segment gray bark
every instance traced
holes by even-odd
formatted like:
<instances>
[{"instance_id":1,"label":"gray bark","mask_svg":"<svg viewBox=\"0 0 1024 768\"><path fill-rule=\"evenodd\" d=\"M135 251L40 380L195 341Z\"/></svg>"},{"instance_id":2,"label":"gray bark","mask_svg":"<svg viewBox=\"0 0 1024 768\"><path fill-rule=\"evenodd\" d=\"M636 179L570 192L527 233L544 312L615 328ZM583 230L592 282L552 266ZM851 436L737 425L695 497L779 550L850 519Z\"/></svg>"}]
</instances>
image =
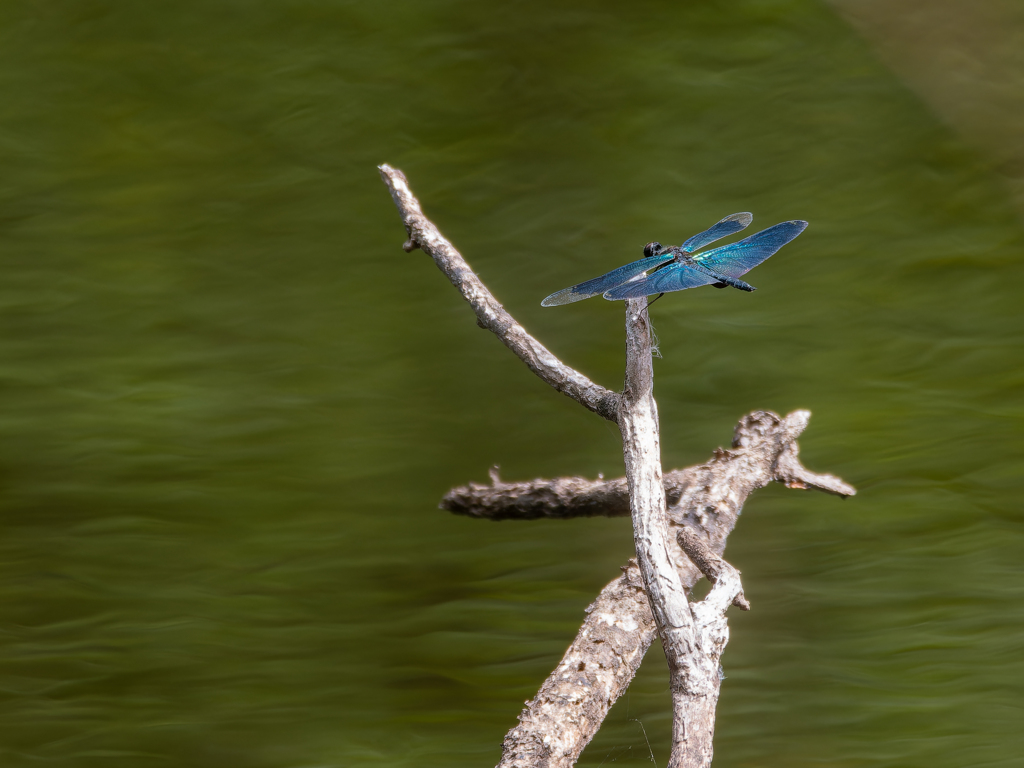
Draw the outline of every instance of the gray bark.
<instances>
[{"instance_id":1,"label":"gray bark","mask_svg":"<svg viewBox=\"0 0 1024 768\"><path fill-rule=\"evenodd\" d=\"M626 478L591 480L573 477L507 483L500 480L495 470L491 471L491 485L472 483L452 489L441 500L439 507L456 514L495 521L511 520L560 519L579 517L624 517L630 514L628 488ZM811 472L802 466L797 458L797 445L794 441L777 461L772 480L794 489L817 490L843 497L856 495L856 490L835 476ZM677 506L688 488L697 481L706 465L664 472L663 483L669 507ZM715 456L725 456L727 451L719 449Z\"/></svg>"},{"instance_id":2,"label":"gray bark","mask_svg":"<svg viewBox=\"0 0 1024 768\"><path fill-rule=\"evenodd\" d=\"M736 570L719 558L747 495L775 480L794 488L814 488L845 497L856 491L834 476L813 474L800 465L796 439L806 426L810 413L799 410L782 419L769 412L753 412L738 423L730 450L718 449L708 463L662 477L657 409L654 399L650 336L645 300L626 300L627 367L622 396L601 387L557 359L502 308L456 250L425 217L402 172L384 164L379 168L410 236L403 249L423 248L471 305L480 326L490 330L542 380L594 412L619 424L627 476L620 480L591 482L578 478L505 484L492 475L492 486L473 485L448 493L441 506L458 513L494 519L632 514L637 556L591 605L578 636L505 739L501 765L511 768L571 766L596 732L612 704L627 687L657 631L661 636L671 672L674 726L670 768L706 768L711 762L715 708L719 689L719 660L729 636L725 613L731 603L748 609ZM690 605L686 596L703 571L715 584L705 601Z\"/></svg>"},{"instance_id":3,"label":"gray bark","mask_svg":"<svg viewBox=\"0 0 1024 768\"><path fill-rule=\"evenodd\" d=\"M650 333L645 299L626 300L626 374L618 421L621 433L638 565L669 667L674 713L673 740L669 768L702 767L710 764L714 709L719 684L716 664L713 676L709 674L710 659L701 650L687 596L687 589L676 566L679 557L672 552L661 466L657 409L653 394L653 368Z\"/></svg>"},{"instance_id":4,"label":"gray bark","mask_svg":"<svg viewBox=\"0 0 1024 768\"><path fill-rule=\"evenodd\" d=\"M580 631L560 663L520 714L520 723L505 736L501 766L505 768L567 768L574 764L618 697L625 692L657 632L649 604L634 597L642 587L638 566L631 560L621 576L606 586L589 609ZM719 557L750 493L778 481L794 488L812 488L839 495L854 495L856 490L832 476L814 474L799 464L797 438L807 426L810 413L798 410L784 418L768 411L749 413L736 425L730 449L717 449L707 463L665 474L665 485L671 502L667 509L670 529L694 531ZM669 549L684 588L691 590L703 573L679 548ZM518 485L525 486L526 509L536 509L536 490L531 483L498 485L497 492L505 509L517 509L518 499L511 489ZM699 706L710 701L696 698L686 707L673 707L680 730L684 722L706 722L714 714ZM622 479L589 483L606 490L612 509L620 516ZM543 481L555 487L573 486L578 479ZM459 511L483 518L474 507ZM553 516L568 516L556 503ZM601 514L594 505L589 513ZM485 510L492 499L485 498ZM567 678L566 670L576 670Z\"/></svg>"},{"instance_id":5,"label":"gray bark","mask_svg":"<svg viewBox=\"0 0 1024 768\"><path fill-rule=\"evenodd\" d=\"M408 239L403 248L408 252L419 248L429 255L471 306L481 327L491 331L539 377L558 391L572 398L588 409L612 421L617 419L619 395L595 383L587 377L563 363L537 340L525 331L494 297L470 268L461 255L424 214L403 173L385 164L379 167L382 178L387 185L407 231Z\"/></svg>"}]
</instances>

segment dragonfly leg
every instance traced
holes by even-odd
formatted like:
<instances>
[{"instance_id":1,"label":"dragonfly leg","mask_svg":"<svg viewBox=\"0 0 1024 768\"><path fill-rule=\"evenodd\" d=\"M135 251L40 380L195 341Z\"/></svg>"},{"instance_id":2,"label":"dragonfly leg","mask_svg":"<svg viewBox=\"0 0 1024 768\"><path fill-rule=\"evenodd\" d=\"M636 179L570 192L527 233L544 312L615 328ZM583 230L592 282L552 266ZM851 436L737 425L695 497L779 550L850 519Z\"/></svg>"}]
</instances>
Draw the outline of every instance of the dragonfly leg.
<instances>
[{"instance_id":1,"label":"dragonfly leg","mask_svg":"<svg viewBox=\"0 0 1024 768\"><path fill-rule=\"evenodd\" d=\"M643 311L648 313L648 321L650 321L649 313L649 309L653 304L656 301L660 298L666 294L663 292L657 295L654 299L649 301L645 307Z\"/></svg>"},{"instance_id":2,"label":"dragonfly leg","mask_svg":"<svg viewBox=\"0 0 1024 768\"><path fill-rule=\"evenodd\" d=\"M654 299L649 301L647 305L648 308L665 294L666 293L662 292L657 295Z\"/></svg>"}]
</instances>

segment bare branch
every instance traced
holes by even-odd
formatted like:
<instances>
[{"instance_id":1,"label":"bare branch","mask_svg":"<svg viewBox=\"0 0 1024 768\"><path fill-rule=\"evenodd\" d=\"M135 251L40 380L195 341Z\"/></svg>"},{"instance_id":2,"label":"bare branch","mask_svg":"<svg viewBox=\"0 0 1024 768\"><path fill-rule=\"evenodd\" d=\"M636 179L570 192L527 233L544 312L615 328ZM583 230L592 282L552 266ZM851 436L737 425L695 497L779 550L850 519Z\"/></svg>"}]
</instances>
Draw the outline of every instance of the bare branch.
<instances>
[{"instance_id":1,"label":"bare branch","mask_svg":"<svg viewBox=\"0 0 1024 768\"><path fill-rule=\"evenodd\" d=\"M629 516L629 498L626 478L597 481L574 477L505 483L492 476L492 485L472 483L450 490L439 503L440 508L462 515L493 520L526 520L543 518L560 519L597 516L616 517ZM830 474L818 474L804 468L798 458L799 447L793 429L789 428L782 433L782 437L792 437L781 449L768 482L773 480L795 489L813 489L844 497L856 495L856 489ZM706 476L712 466L708 464L665 472L663 482L669 508L677 507L686 490ZM718 450L712 462L734 461L742 458L747 450L739 445L749 440L743 433L743 425L759 418L761 414L755 413L747 416L737 429L741 436L730 450ZM798 411L786 417L786 423L806 424L807 411ZM766 417L778 424L783 420L772 412L762 412Z\"/></svg>"},{"instance_id":2,"label":"bare branch","mask_svg":"<svg viewBox=\"0 0 1024 768\"><path fill-rule=\"evenodd\" d=\"M505 483L500 481L487 485L473 483L450 490L440 502L439 507L456 514L497 521L504 520L527 520L543 518L560 519L578 517L624 517L630 514L628 489L625 477L610 481L593 481L577 477L549 480L541 479L525 482Z\"/></svg>"},{"instance_id":3,"label":"bare branch","mask_svg":"<svg viewBox=\"0 0 1024 768\"><path fill-rule=\"evenodd\" d=\"M403 247L407 252L419 247L429 255L471 306L481 327L491 331L539 377L558 391L572 398L588 409L612 421L617 419L619 396L563 363L537 340L525 331L493 296L453 246L424 214L403 173L385 164L379 167L382 178L388 187L410 238Z\"/></svg>"},{"instance_id":4,"label":"bare branch","mask_svg":"<svg viewBox=\"0 0 1024 768\"><path fill-rule=\"evenodd\" d=\"M671 556L670 538L660 458L660 443L657 408L653 395L653 370L649 322L646 311L646 299L626 300L626 373L619 418L638 564L669 667L673 700L673 742L669 768L688 768L710 762L712 732L704 727L694 729L688 725L698 707L697 718L703 726L707 719L708 700L717 698L719 682L717 676L708 677L703 658L696 648L697 637L684 583ZM710 711L713 725L714 703L710 703Z\"/></svg>"},{"instance_id":5,"label":"bare branch","mask_svg":"<svg viewBox=\"0 0 1024 768\"><path fill-rule=\"evenodd\" d=\"M799 462L795 440L806 426L809 414L800 410L782 419L768 412L753 413L739 423L730 450L718 450L711 461L664 481L661 468L657 407L654 401L650 335L645 300L626 300L627 365L623 395L616 395L561 362L527 332L499 304L451 244L424 215L402 172L385 165L379 167L409 234L404 250L424 249L472 307L480 326L491 331L547 384L620 426L626 470L625 480L599 484L574 478L543 483L504 484L493 474L491 487L474 485L447 495L442 505L459 513L492 518L620 514L627 495L638 559L624 569L624 575L603 590L561 663L520 716L520 724L507 734L501 766L571 766L597 730L613 702L629 684L656 631L661 635L673 680L673 747L669 768L706 768L710 765L715 711L719 688L718 661L729 635L724 613L732 602L745 606L738 572L718 556L748 494L775 479L795 488L814 488L845 496L855 491L836 477L808 472ZM706 600L690 606L686 595L701 574L670 534L671 525L686 526L680 540L715 583Z\"/></svg>"},{"instance_id":6,"label":"bare branch","mask_svg":"<svg viewBox=\"0 0 1024 768\"><path fill-rule=\"evenodd\" d=\"M521 714L519 724L506 736L500 768L570 768L599 728L612 705L628 687L643 655L656 637L655 623L642 589L638 566L632 561L621 576L608 584L590 609L579 632L559 664ZM810 413L798 410L784 419L771 412L758 411L747 415L736 426L731 450L717 450L713 458L705 464L666 474L664 481L670 504L668 514L671 526L688 527L706 539L709 550L721 556L748 494L775 481L777 460L805 428ZM673 546L677 571L686 590L692 589L703 574L680 550ZM593 483L605 486L611 494L623 479ZM615 638L614 653L605 654L608 632ZM577 670L566 678L567 670Z\"/></svg>"},{"instance_id":7,"label":"bare branch","mask_svg":"<svg viewBox=\"0 0 1024 768\"><path fill-rule=\"evenodd\" d=\"M628 686L657 633L637 564L632 560L623 569L623 574L605 587L594 602L586 609L587 617L576 638L533 700L529 701L519 717L519 724L507 733L499 768L566 768L572 766L601 724L618 695Z\"/></svg>"}]
</instances>

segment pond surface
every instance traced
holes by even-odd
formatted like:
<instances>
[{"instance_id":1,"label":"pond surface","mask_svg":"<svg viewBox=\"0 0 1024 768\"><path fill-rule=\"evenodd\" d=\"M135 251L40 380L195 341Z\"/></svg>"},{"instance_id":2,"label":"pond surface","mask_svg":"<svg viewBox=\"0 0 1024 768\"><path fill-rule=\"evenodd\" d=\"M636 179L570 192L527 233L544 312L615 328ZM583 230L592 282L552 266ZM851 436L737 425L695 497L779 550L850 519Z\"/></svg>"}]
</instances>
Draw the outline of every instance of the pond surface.
<instances>
[{"instance_id":1,"label":"pond surface","mask_svg":"<svg viewBox=\"0 0 1024 768\"><path fill-rule=\"evenodd\" d=\"M857 485L850 501L773 487L752 496L729 547L754 611L732 616L714 764L722 768L1019 766L1024 749L1024 423L1023 227L994 164L928 108L828 6L806 0L687 3L409 2L18 0L0 8L0 757L4 766L251 768L493 766L504 734L573 636L588 603L633 551L628 519L494 524L455 518L435 508L444 491L500 467L504 479L622 473L617 430L546 387L475 323L462 300L422 252L402 253L403 229L374 166L386 161L403 169L432 217L515 316L565 361L612 389L622 384L622 306L597 299L551 310L538 306L545 295L638 257L645 242L678 243L732 211L754 211L755 227L801 217L812 224L798 240L748 276L758 292L697 290L666 296L652 310L663 358L655 363L666 468L702 462L748 410L808 408L815 414L801 444L804 463ZM670 721L665 660L657 647L580 764L666 763Z\"/></svg>"}]
</instances>

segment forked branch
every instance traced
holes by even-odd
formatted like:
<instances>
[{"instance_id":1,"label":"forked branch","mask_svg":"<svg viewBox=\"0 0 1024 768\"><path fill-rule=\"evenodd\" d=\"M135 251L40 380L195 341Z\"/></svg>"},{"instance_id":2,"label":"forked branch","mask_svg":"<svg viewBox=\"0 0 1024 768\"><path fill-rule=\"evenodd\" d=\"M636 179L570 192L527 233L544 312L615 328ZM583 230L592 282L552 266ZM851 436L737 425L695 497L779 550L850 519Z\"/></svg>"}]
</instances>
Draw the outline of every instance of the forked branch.
<instances>
[{"instance_id":1,"label":"forked branch","mask_svg":"<svg viewBox=\"0 0 1024 768\"><path fill-rule=\"evenodd\" d=\"M616 700L625 692L657 632L636 562L629 561L620 577L608 584L588 609L582 627L560 662L519 716L520 723L507 734L503 747L502 768L567 768L574 764ZM784 418L762 410L747 415L736 424L730 449L717 449L707 463L666 473L664 484L668 498L667 516L670 529L691 531L707 543L707 551L720 557L749 494L774 482L788 483L793 477L828 479L806 485L829 493L856 494L855 489L832 476L812 473L796 460L798 438L808 424L809 411L795 411ZM575 478L535 481L560 490L578 486L590 490L587 515L621 516L623 479L593 482ZM504 509L536 509L538 496L534 483L498 484ZM669 552L685 589L690 590L702 577L701 571L673 541ZM707 707L683 707L684 693L675 698L674 714L696 734L700 713L708 713ZM464 506L456 512L484 518L492 500L484 495L485 507ZM460 488L448 493L442 507L453 497L467 501L481 494ZM698 750L691 765L700 765L711 756ZM526 486L521 498L511 490L517 485ZM606 498L609 507L601 509L598 498ZM578 508L570 501L564 509Z\"/></svg>"},{"instance_id":2,"label":"forked branch","mask_svg":"<svg viewBox=\"0 0 1024 768\"><path fill-rule=\"evenodd\" d=\"M718 685L718 661L728 636L724 613L731 603L747 608L737 572L719 557L748 493L775 480L794 488L815 488L842 496L853 495L854 489L833 476L812 474L799 463L796 439L806 426L809 413L800 410L782 419L769 412L754 412L739 422L730 450L718 450L707 464L662 476L648 321L643 300L626 300L627 367L622 396L600 386L562 362L522 328L494 298L456 250L425 217L402 172L383 164L380 169L409 235L404 250L424 249L472 307L480 326L490 330L546 383L602 416L618 423L622 433L626 478L595 482L575 478L527 483L475 485L449 492L441 506L458 513L494 519L632 514L637 558L623 569L623 575L604 588L593 605L575 641L505 739L501 766L571 767L599 727L612 704L627 687L656 632L660 632L671 670L674 708L673 746L670 768L697 768L709 765ZM704 601L690 606L686 595L704 571L716 584ZM674 525L680 534L678 539L669 533Z\"/></svg>"}]
</instances>

